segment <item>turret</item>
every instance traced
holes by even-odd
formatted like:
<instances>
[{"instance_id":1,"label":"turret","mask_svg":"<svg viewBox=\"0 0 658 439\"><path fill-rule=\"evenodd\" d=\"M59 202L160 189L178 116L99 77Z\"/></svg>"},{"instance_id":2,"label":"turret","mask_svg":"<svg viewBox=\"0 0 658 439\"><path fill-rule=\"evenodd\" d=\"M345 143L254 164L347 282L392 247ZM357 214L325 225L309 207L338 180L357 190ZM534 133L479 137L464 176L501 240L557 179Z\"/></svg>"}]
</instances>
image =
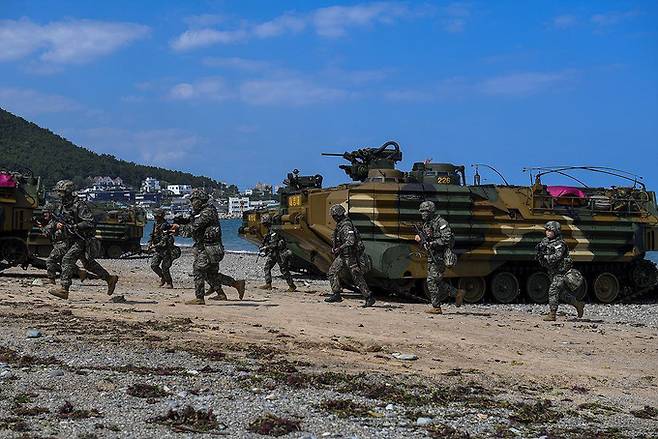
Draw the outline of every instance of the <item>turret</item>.
<instances>
[{"instance_id":1,"label":"turret","mask_svg":"<svg viewBox=\"0 0 658 439\"><path fill-rule=\"evenodd\" d=\"M342 157L351 163L350 165L340 165L340 168L354 181L364 182L368 180L379 181L377 180L398 179L402 178L403 174L395 169L395 164L403 159L399 144L394 141L388 141L378 148L367 147L344 153L321 153L325 156L337 156Z\"/></svg>"}]
</instances>

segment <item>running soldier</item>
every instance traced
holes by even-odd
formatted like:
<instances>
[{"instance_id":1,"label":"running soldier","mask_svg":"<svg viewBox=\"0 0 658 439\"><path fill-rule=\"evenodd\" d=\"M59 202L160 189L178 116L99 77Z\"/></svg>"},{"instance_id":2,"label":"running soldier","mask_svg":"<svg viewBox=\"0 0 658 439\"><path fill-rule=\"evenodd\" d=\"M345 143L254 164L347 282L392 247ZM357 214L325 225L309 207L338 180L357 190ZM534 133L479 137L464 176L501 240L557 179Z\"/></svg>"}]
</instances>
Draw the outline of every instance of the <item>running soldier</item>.
<instances>
[{"instance_id":1,"label":"running soldier","mask_svg":"<svg viewBox=\"0 0 658 439\"><path fill-rule=\"evenodd\" d=\"M268 215L264 215L261 219L261 223L266 227L267 233L264 237L262 245L258 252L265 254L267 258L264 268L265 284L259 287L262 290L272 290L272 276L271 271L274 266L278 263L281 272L289 287L287 291L292 292L296 291L296 287L289 269L289 261L291 253L284 238L278 233L272 229L272 218Z\"/></svg>"},{"instance_id":2,"label":"running soldier","mask_svg":"<svg viewBox=\"0 0 658 439\"><path fill-rule=\"evenodd\" d=\"M325 302L341 302L342 287L339 279L342 273L349 271L351 275L353 284L361 293L365 299L365 303L361 306L368 307L374 305L375 299L366 282L362 270L363 258L365 249L358 232L351 221L346 214L345 208L341 205L335 205L330 208L330 213L333 219L337 223L333 233L332 252L335 258L329 269L327 275L329 279L332 291L332 295L325 299Z\"/></svg>"},{"instance_id":3,"label":"running soldier","mask_svg":"<svg viewBox=\"0 0 658 439\"><path fill-rule=\"evenodd\" d=\"M579 318L583 317L584 309L584 303L576 299L567 286L567 274L572 267L573 262L569 254L569 249L562 237L560 223L556 221L548 221L544 227L546 236L537 246L537 260L541 266L547 269L550 278L549 295L549 313L542 319L545 321L555 321L560 299L575 307Z\"/></svg>"},{"instance_id":4,"label":"running soldier","mask_svg":"<svg viewBox=\"0 0 658 439\"><path fill-rule=\"evenodd\" d=\"M43 209L42 218L36 222L41 231L49 240L52 246L52 249L46 261L47 279L46 284L56 285L56 281L57 273L61 273L61 262L63 257L68 249L68 246L65 234L65 229L56 229L56 221L52 221L52 212L53 206L47 204ZM78 277L83 282L87 277L87 272L82 269L78 269Z\"/></svg>"},{"instance_id":5,"label":"running soldier","mask_svg":"<svg viewBox=\"0 0 658 439\"><path fill-rule=\"evenodd\" d=\"M109 274L94 258L92 243L95 233L95 224L93 216L88 206L74 195L74 184L69 180L60 180L54 188L61 202L54 209L52 221L55 231L65 231L67 249L61 260L61 287L48 292L59 298L68 299L69 289L72 283L71 279L75 273L78 273L77 261L80 259L85 269L107 282L107 295L113 295L119 276Z\"/></svg>"},{"instance_id":6,"label":"running soldier","mask_svg":"<svg viewBox=\"0 0 658 439\"><path fill-rule=\"evenodd\" d=\"M455 298L455 305L459 308L462 304L464 291L457 289L443 279L446 266L445 256L446 250L451 248L454 242L454 236L447 221L437 213L435 204L431 201L423 201L419 208L423 223L414 239L421 244L427 253L427 265L428 269L427 284L430 294L432 307L425 312L432 314L442 314L441 300L444 295Z\"/></svg>"},{"instance_id":7,"label":"running soldier","mask_svg":"<svg viewBox=\"0 0 658 439\"><path fill-rule=\"evenodd\" d=\"M237 281L219 273L219 264L224 256L224 248L222 242L221 228L217 211L214 205L209 202L209 196L204 190L194 189L190 197L193 213L193 217L185 224L173 224L172 227L175 232L180 231L183 236L191 237L194 242L194 253L193 272L195 288L195 298L185 303L191 305L205 305L205 282L209 284L214 291L221 291L221 285L231 283L238 291L240 299L244 297L245 280ZM223 300L227 299L224 294Z\"/></svg>"},{"instance_id":8,"label":"running soldier","mask_svg":"<svg viewBox=\"0 0 658 439\"><path fill-rule=\"evenodd\" d=\"M155 221L149 242L149 249L153 249L154 253L151 259L150 266L153 271L160 277L160 287L165 286L170 289L173 288L173 282L170 271L173 261L174 241L174 237L170 230L170 225L165 219L165 214L164 210L158 208L153 211Z\"/></svg>"}]
</instances>

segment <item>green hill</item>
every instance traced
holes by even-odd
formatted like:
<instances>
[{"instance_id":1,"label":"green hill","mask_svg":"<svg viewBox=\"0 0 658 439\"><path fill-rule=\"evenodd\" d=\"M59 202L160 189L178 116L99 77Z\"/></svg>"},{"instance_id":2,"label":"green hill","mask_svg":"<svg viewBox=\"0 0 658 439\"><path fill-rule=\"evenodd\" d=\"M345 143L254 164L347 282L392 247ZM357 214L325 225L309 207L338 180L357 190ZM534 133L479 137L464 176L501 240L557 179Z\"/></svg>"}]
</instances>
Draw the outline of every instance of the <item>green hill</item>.
<instances>
[{"instance_id":1,"label":"green hill","mask_svg":"<svg viewBox=\"0 0 658 439\"><path fill-rule=\"evenodd\" d=\"M232 191L234 186L229 187L208 177L196 176L188 173L150 166L146 166L118 159L109 154L99 154L76 145L52 132L0 108L0 168L16 169L21 166L29 168L37 175L42 177L46 188L51 188L59 179L71 179L79 186L84 185L86 177L101 176L121 177L125 183L138 189L144 177L152 177L171 184L190 184L194 187L204 187Z\"/></svg>"}]
</instances>

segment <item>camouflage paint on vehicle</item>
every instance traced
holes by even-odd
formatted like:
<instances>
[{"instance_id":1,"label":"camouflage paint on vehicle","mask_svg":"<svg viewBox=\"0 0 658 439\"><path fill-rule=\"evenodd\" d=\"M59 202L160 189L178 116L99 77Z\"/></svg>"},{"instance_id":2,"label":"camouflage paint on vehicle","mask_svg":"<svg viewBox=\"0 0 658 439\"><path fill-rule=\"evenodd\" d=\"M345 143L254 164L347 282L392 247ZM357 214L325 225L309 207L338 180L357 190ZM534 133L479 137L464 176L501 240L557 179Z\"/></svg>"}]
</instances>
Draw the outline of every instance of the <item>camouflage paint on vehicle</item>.
<instances>
[{"instance_id":1,"label":"camouflage paint on vehicle","mask_svg":"<svg viewBox=\"0 0 658 439\"><path fill-rule=\"evenodd\" d=\"M108 210L104 207L99 205L89 205L92 209L96 223L96 237L101 245L101 258L118 258L125 254L136 254L141 252L141 241L146 223L146 216L143 209L135 207ZM50 242L37 226L30 230L28 242L32 252L44 256L48 255L52 247ZM34 211L35 219L42 214L41 208Z\"/></svg>"},{"instance_id":2,"label":"camouflage paint on vehicle","mask_svg":"<svg viewBox=\"0 0 658 439\"><path fill-rule=\"evenodd\" d=\"M576 267L583 272L588 282L580 297L586 294L586 286L601 301L611 301L621 296L643 293L654 288L658 281L655 264L643 259L647 251L658 250L658 216L655 194L640 187L619 188L579 188L585 197L562 196L553 198L539 178L533 186L466 185L463 167L448 164L416 163L412 172L404 173L389 166L370 168L366 180L325 189L309 188L283 193L279 210L281 221L279 227L294 254L326 273L332 259L330 241L334 225L328 210L335 204L342 204L361 235L373 267L366 277L373 288L390 292L419 294L423 291L426 277L426 258L414 240L413 223L421 222L418 207L422 201L429 200L436 204L438 213L449 222L455 235L455 252L459 257L458 265L446 271L446 276L467 290L466 301L479 301L487 289L496 301L515 301L525 290L534 301L547 301L546 275L535 261L536 246L544 235L543 225L550 220L559 221ZM253 227L253 222L246 215L245 228Z\"/></svg>"},{"instance_id":3,"label":"camouflage paint on vehicle","mask_svg":"<svg viewBox=\"0 0 658 439\"><path fill-rule=\"evenodd\" d=\"M0 270L10 267L20 265L24 267L31 264L45 268L45 261L38 260L31 255L27 242L28 234L32 226L32 220L33 212L38 206L42 190L40 178L34 176L29 172L16 172L5 170L0 170L0 232Z\"/></svg>"}]
</instances>

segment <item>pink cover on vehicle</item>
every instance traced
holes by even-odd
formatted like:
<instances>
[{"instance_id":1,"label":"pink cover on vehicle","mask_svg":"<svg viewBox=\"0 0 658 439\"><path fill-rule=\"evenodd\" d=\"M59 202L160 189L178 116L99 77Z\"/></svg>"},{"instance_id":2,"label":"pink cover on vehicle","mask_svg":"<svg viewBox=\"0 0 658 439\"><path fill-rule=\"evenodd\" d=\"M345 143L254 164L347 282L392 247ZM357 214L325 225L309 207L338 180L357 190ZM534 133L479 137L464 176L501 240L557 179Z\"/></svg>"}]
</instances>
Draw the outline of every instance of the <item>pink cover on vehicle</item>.
<instances>
[{"instance_id":1,"label":"pink cover on vehicle","mask_svg":"<svg viewBox=\"0 0 658 439\"><path fill-rule=\"evenodd\" d=\"M18 185L17 184L14 178L11 174L4 173L0 173L0 187L5 187L14 188Z\"/></svg>"},{"instance_id":2,"label":"pink cover on vehicle","mask_svg":"<svg viewBox=\"0 0 658 439\"><path fill-rule=\"evenodd\" d=\"M547 186L547 192L553 197L559 198L560 197L569 197L586 198L585 193L581 190L575 187L563 186Z\"/></svg>"}]
</instances>

